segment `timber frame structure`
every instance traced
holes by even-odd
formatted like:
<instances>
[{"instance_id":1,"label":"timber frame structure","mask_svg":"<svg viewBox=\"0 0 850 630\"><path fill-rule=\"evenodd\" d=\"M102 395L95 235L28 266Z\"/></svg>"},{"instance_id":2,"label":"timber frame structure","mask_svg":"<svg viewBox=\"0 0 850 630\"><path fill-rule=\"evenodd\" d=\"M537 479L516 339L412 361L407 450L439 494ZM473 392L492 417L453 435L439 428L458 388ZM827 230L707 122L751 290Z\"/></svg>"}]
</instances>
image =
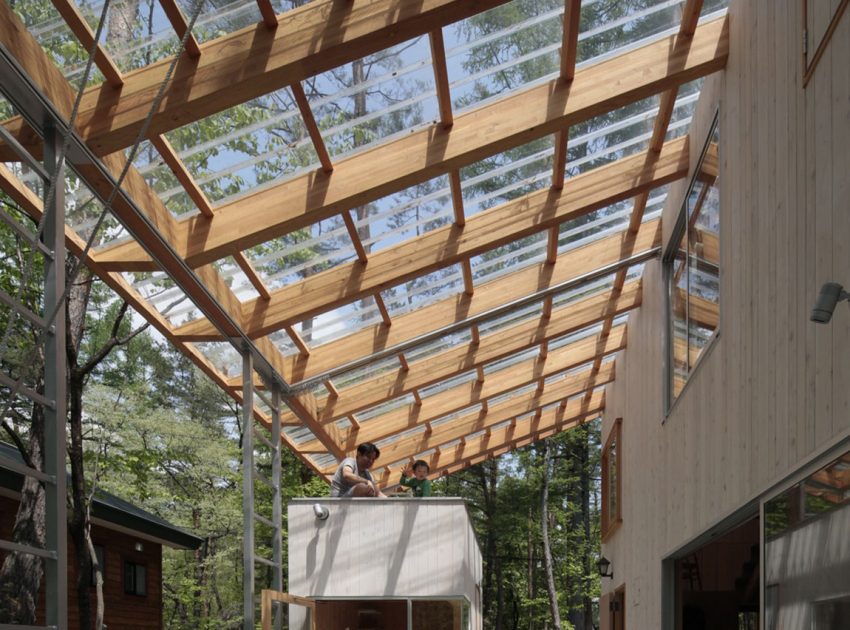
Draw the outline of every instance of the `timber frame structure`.
<instances>
[{"instance_id":1,"label":"timber frame structure","mask_svg":"<svg viewBox=\"0 0 850 630\"><path fill-rule=\"evenodd\" d=\"M623 315L641 305L641 265L659 255L662 235L658 210L667 185L686 176L689 168L688 110L698 95L700 79L725 67L728 54L728 25L723 3L695 0L655 3L609 28L651 15L668 20L648 37L586 59L580 54L582 1L568 0L548 18L560 20L559 71L461 109L451 93L462 62L447 59L446 33L453 24L509 3L505 0L317 0L277 14L270 0L241 1L257 18L239 30L202 41L190 29L198 15L184 16L173 0L161 0L182 53L125 71L72 0L52 0L59 15L94 61L104 81L89 83L77 104L69 70L54 63L37 38L41 31L0 0L0 92L14 114L2 123L0 189L30 216L40 219L44 206L23 151L39 157L46 128L55 127L65 144L66 166L107 218L102 234L70 210L65 225L66 247L234 399L249 402L248 412L297 456L326 480L361 441L375 441L383 451L375 473L381 485L393 485L405 466L417 458L429 461L432 476L447 475L600 416L606 402L602 387L615 378L613 355L627 345ZM431 66L435 117L345 153L331 147L327 122L316 116L304 88L315 76L420 38L431 52L416 64ZM291 91L296 117L314 154L313 163L214 202L168 135L282 89ZM551 143L534 184L472 204L465 193L469 168L511 150L548 139ZM341 218L351 249L319 271L275 273L272 264L298 249L287 236L322 233L321 225ZM441 219L389 237L377 247L364 236L386 228L386 212L394 197L436 182L426 194L447 208ZM155 162L179 183L179 190L165 191L150 180ZM444 287L421 296L410 287L443 273ZM596 119L613 121L582 137L571 137L570 129ZM140 166L135 149L143 140L158 157ZM637 132L609 147L605 133L627 128ZM175 194L191 201L192 210L178 215L170 207ZM512 30L539 23L548 16L531 16ZM370 204L380 209L377 220L359 209ZM482 263L499 251L495 272ZM584 147L581 157L569 157L574 142Z\"/></svg>"}]
</instances>

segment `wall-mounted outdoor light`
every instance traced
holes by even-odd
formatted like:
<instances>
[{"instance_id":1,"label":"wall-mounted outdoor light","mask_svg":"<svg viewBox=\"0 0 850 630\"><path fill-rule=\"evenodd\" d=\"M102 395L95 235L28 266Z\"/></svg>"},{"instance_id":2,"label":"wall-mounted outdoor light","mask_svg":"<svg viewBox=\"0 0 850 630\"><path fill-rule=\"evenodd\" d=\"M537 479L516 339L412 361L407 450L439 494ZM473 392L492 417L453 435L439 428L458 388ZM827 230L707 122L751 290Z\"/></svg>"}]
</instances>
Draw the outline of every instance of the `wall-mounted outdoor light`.
<instances>
[{"instance_id":1,"label":"wall-mounted outdoor light","mask_svg":"<svg viewBox=\"0 0 850 630\"><path fill-rule=\"evenodd\" d=\"M608 572L611 567L611 562L603 556L597 561L598 572L601 577L613 578L613 571Z\"/></svg>"},{"instance_id":2,"label":"wall-mounted outdoor light","mask_svg":"<svg viewBox=\"0 0 850 630\"><path fill-rule=\"evenodd\" d=\"M322 521L327 520L329 516L329 511L327 507L320 504L320 503L316 503L313 505L313 509L316 519Z\"/></svg>"},{"instance_id":3,"label":"wall-mounted outdoor light","mask_svg":"<svg viewBox=\"0 0 850 630\"><path fill-rule=\"evenodd\" d=\"M828 323L830 320L838 302L845 300L850 300L850 293L844 290L842 285L834 282L827 282L822 286L810 316L811 321L818 323Z\"/></svg>"}]
</instances>

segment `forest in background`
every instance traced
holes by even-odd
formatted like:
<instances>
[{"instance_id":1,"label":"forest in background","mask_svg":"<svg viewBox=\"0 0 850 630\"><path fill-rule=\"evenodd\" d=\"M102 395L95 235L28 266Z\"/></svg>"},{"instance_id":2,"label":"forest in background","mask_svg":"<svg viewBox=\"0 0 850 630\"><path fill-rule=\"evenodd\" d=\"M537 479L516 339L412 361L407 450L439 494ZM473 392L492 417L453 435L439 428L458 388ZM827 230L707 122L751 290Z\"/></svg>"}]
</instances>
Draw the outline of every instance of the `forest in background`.
<instances>
[{"instance_id":1,"label":"forest in background","mask_svg":"<svg viewBox=\"0 0 850 630\"><path fill-rule=\"evenodd\" d=\"M88 508L94 487L112 492L199 535L205 542L196 552L164 552L164 620L167 628L234 628L241 625L241 428L239 407L184 357L151 331L84 267L72 286L66 311L69 398L70 540L81 549L90 548ZM599 542L599 427L596 421L435 482L435 494L466 498L484 557L483 602L487 629L592 628L599 580L595 567ZM316 157L288 92L281 90L169 133L168 138L214 204L256 186L316 164ZM413 96L431 87L415 74L384 84L374 77L391 76L403 67L414 42L354 62L304 83L333 157L360 149L380 139L430 122L434 112ZM558 70L558 50L535 56L543 42L557 42L561 32L560 20L544 20L533 30L510 31L510 25L562 8L564 0L518 0L445 29L456 45L485 38L449 70L478 78L454 96L455 108L468 107ZM249 253L261 272L281 285L319 273L352 254L341 216L254 247ZM452 221L449 200L434 193L445 186L445 176L351 211L366 252L386 244L379 233L403 234L406 239ZM465 196L484 209L549 185L540 172L551 169L551 136L488 158L461 170ZM0 228L0 286L37 312L41 304L38 261L29 275L23 275L32 254L27 242L4 226ZM36 392L44 389L32 367L43 364L34 331L2 310L2 369L11 377L25 376ZM16 444L29 464L41 468L43 423L40 412L15 400L3 419L2 438ZM14 615L24 624L33 610L16 593L39 582L41 567L9 554L0 571L0 617ZM114 48L155 28L153 0L122 0L111 3L104 38ZM412 310L459 283L459 270L450 267L383 292L390 309ZM147 142L136 157L136 164L175 215L195 211L186 194L174 193L178 182ZM579 43L580 58L601 54L627 39L634 41L663 27L666 14L655 14L605 30ZM599 0L585 3L581 16L583 33L659 4L653 0ZM293 455L283 451L283 499L327 495L328 487ZM43 44L61 67L74 67L73 81L89 84L102 80L95 72L86 78L81 70L88 55L69 33L58 33ZM635 130L625 126L583 144L569 144L569 160L590 157L581 170L615 159L623 152L594 153L632 136ZM43 493L36 482L24 491L29 506L18 514L18 540L43 545ZM529 248L542 240L537 234L481 255L481 275L529 260ZM78 224L93 223L101 209L72 174L66 183L68 210ZM162 311L192 313L178 298L170 302L174 287L168 279L152 274L135 274L147 297L167 304ZM9 2L30 26L50 21L54 9L48 0L13 0ZM571 138L601 129L647 107L641 102L570 128ZM167 54L173 41L132 50L119 61L124 72ZM346 310L347 321L362 324L380 320L373 300L360 300ZM222 18L205 23L206 35L234 30L223 1L202 0L213 13L220 5ZM100 616L86 584L73 585L89 620ZM306 342L318 342L319 323L309 320L297 328ZM9 197L0 194L2 209L24 222L29 220ZM79 5L95 29L101 4L81 1ZM107 221L95 244L114 238L119 228ZM226 131L261 126L262 133L231 134L215 143ZM88 576L92 554L81 553L79 573ZM601 210L570 224L591 223L611 210ZM238 169L221 166L248 157L251 163ZM233 262L221 261L217 269L226 275ZM534 156L543 151L549 156L543 168ZM15 113L1 101L2 119ZM303 4L295 0L279 4L282 9ZM527 57L526 61L506 67L507 60ZM179 2L189 15L195 2ZM259 525L258 540L269 538ZM508 35L486 38L508 28ZM393 203L405 209L389 213ZM651 130L651 119L638 123Z\"/></svg>"}]
</instances>

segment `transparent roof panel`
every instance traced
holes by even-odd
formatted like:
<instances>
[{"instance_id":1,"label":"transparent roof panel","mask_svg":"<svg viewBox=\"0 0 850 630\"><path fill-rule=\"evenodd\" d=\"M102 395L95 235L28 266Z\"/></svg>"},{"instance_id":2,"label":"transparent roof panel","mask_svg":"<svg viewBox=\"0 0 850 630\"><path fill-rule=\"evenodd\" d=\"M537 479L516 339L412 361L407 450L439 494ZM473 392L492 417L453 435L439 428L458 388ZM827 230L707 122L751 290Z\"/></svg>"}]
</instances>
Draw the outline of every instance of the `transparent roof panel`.
<instances>
[{"instance_id":1,"label":"transparent roof panel","mask_svg":"<svg viewBox=\"0 0 850 630\"><path fill-rule=\"evenodd\" d=\"M359 151L389 137L432 123L439 118L433 69L430 58L430 45L427 37L419 37L320 74L308 81L308 100L329 152L333 157L346 155Z\"/></svg>"}]
</instances>

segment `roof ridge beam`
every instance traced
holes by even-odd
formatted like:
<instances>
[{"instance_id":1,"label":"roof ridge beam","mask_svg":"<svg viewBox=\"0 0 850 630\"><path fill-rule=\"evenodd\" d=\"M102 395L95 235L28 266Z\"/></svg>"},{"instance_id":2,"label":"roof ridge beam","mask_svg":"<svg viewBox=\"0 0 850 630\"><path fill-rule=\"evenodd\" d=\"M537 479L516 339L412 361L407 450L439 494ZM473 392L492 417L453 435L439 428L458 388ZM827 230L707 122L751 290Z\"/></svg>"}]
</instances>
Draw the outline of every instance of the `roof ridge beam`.
<instances>
[{"instance_id":1,"label":"roof ridge beam","mask_svg":"<svg viewBox=\"0 0 850 630\"><path fill-rule=\"evenodd\" d=\"M329 174L317 170L222 205L213 218L189 217L182 220L175 244L191 265L199 265L294 231L349 209L369 202L564 128L722 69L728 57L728 23L724 17L699 25L693 37L677 47L673 36L580 70L569 85L557 78L456 117L452 128L444 129L440 123L337 162L334 172ZM130 268L146 269L148 257L130 244L103 250L104 260L131 261Z\"/></svg>"}]
</instances>

